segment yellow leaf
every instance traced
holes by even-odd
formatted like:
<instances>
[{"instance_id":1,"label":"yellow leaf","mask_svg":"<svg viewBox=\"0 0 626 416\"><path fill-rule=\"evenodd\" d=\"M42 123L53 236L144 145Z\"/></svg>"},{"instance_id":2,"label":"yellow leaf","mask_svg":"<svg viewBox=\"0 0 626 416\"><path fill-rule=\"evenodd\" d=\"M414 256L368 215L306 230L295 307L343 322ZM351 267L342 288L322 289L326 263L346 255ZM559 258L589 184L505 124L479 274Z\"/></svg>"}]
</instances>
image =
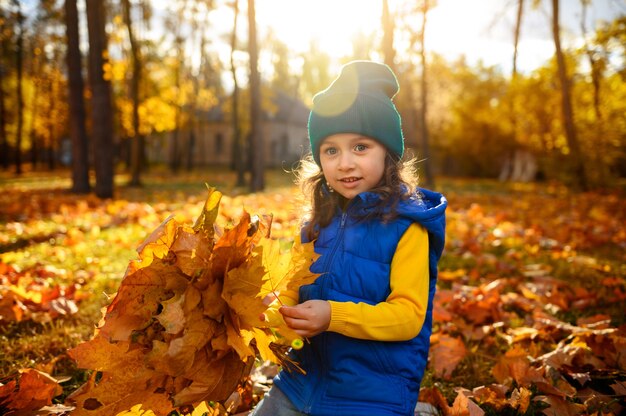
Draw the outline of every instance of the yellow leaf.
<instances>
[{"instance_id":1,"label":"yellow leaf","mask_svg":"<svg viewBox=\"0 0 626 416\"><path fill-rule=\"evenodd\" d=\"M213 226L218 214L219 204L222 197L222 194L214 188L207 186L208 190L208 196L201 213L193 227L196 232L201 232L208 240L212 241L214 233L214 229Z\"/></svg>"},{"instance_id":2,"label":"yellow leaf","mask_svg":"<svg viewBox=\"0 0 626 416\"><path fill-rule=\"evenodd\" d=\"M154 258L164 259L168 253L176 235L176 231L179 224L174 218L173 216L170 216L139 246L137 250L141 259L141 263L139 267L146 267L150 265Z\"/></svg>"},{"instance_id":3,"label":"yellow leaf","mask_svg":"<svg viewBox=\"0 0 626 416\"><path fill-rule=\"evenodd\" d=\"M151 410L145 410L141 409L142 405L143 404L138 404L134 406L129 410L118 413L116 416L156 416L154 412Z\"/></svg>"}]
</instances>

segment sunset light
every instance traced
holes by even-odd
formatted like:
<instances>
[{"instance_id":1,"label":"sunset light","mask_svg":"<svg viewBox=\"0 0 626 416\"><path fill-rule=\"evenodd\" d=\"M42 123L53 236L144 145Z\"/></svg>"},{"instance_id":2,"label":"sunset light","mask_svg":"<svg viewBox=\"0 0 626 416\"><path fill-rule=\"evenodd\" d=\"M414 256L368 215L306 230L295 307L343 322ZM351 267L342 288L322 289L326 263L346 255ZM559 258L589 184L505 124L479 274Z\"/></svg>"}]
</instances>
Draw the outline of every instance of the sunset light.
<instances>
[{"instance_id":1,"label":"sunset light","mask_svg":"<svg viewBox=\"0 0 626 416\"><path fill-rule=\"evenodd\" d=\"M336 58L350 54L352 50L352 41L359 36L368 36L380 30L381 1L375 0L319 0L310 2L300 1L262 0L258 5L257 14L260 25L264 25L276 34L277 38L286 43L293 51L304 52L309 49L311 41L317 42L321 50Z\"/></svg>"}]
</instances>

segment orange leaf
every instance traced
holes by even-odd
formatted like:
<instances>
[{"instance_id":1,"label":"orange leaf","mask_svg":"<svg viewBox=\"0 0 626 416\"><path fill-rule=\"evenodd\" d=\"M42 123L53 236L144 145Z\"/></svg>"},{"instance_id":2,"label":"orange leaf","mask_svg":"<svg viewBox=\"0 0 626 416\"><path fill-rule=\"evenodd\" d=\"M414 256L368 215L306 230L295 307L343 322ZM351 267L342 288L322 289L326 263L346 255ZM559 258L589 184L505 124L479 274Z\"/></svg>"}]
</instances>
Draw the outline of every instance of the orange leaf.
<instances>
[{"instance_id":1,"label":"orange leaf","mask_svg":"<svg viewBox=\"0 0 626 416\"><path fill-rule=\"evenodd\" d=\"M508 401L509 405L520 412L520 413L525 414L530 404L530 400L532 395L532 392L524 387L514 389Z\"/></svg>"},{"instance_id":2,"label":"orange leaf","mask_svg":"<svg viewBox=\"0 0 626 416\"><path fill-rule=\"evenodd\" d=\"M171 296L171 290L181 293L189 282L178 269L160 259L155 259L149 266L134 270L132 262L127 272L114 299L107 309L103 324L100 328L100 332L109 339L118 341L127 340L133 331L142 329L150 324L159 307L159 303Z\"/></svg>"},{"instance_id":3,"label":"orange leaf","mask_svg":"<svg viewBox=\"0 0 626 416\"><path fill-rule=\"evenodd\" d=\"M492 370L492 374L497 381L504 384L509 383L511 379L521 386L528 386L530 382L539 381L546 381L537 369L531 367L528 352L519 345L515 345L512 349L508 350L498 361Z\"/></svg>"},{"instance_id":4,"label":"orange leaf","mask_svg":"<svg viewBox=\"0 0 626 416\"><path fill-rule=\"evenodd\" d=\"M460 389L453 403L452 407L448 408L444 413L445 416L481 416L485 413L475 402L471 400L468 396L469 391L464 389Z\"/></svg>"},{"instance_id":5,"label":"orange leaf","mask_svg":"<svg viewBox=\"0 0 626 416\"><path fill-rule=\"evenodd\" d=\"M43 372L33 369L21 369L17 380L12 380L8 383L0 387L0 402L3 408L19 411L32 411L51 404L54 397L62 393L62 388L55 379Z\"/></svg>"},{"instance_id":6,"label":"orange leaf","mask_svg":"<svg viewBox=\"0 0 626 416\"><path fill-rule=\"evenodd\" d=\"M554 396L536 396L533 400L538 401L542 401L550 406L546 409L542 410L543 414L547 416L576 416L581 414L585 411L585 406L564 399L560 397Z\"/></svg>"},{"instance_id":7,"label":"orange leaf","mask_svg":"<svg viewBox=\"0 0 626 416\"><path fill-rule=\"evenodd\" d=\"M467 354L467 350L462 339L449 336L445 334L434 334L431 338L431 343L430 358L436 376L446 379L450 379L453 371L466 355Z\"/></svg>"},{"instance_id":8,"label":"orange leaf","mask_svg":"<svg viewBox=\"0 0 626 416\"><path fill-rule=\"evenodd\" d=\"M419 401L429 403L439 409L443 411L448 410L448 405L446 400L441 391L436 387L424 387L420 389L419 396Z\"/></svg>"},{"instance_id":9,"label":"orange leaf","mask_svg":"<svg viewBox=\"0 0 626 416\"><path fill-rule=\"evenodd\" d=\"M238 223L232 228L226 231L215 244L211 261L211 279L222 279L227 271L238 267L246 260L256 243L268 232L270 221L263 221L256 217L254 221L247 212L244 212Z\"/></svg>"},{"instance_id":10,"label":"orange leaf","mask_svg":"<svg viewBox=\"0 0 626 416\"><path fill-rule=\"evenodd\" d=\"M472 389L473 396L479 403L483 403L488 405L492 407L497 410L501 409L509 403L506 398L506 394L508 390L508 387L503 385L491 385L489 386L482 386Z\"/></svg>"},{"instance_id":11,"label":"orange leaf","mask_svg":"<svg viewBox=\"0 0 626 416\"><path fill-rule=\"evenodd\" d=\"M177 234L176 238L171 247L171 251L175 254L176 264L181 271L186 275L193 278L198 277L202 272L208 268L212 249L213 241L208 239L204 234L194 232L192 228L180 227Z\"/></svg>"},{"instance_id":12,"label":"orange leaf","mask_svg":"<svg viewBox=\"0 0 626 416\"><path fill-rule=\"evenodd\" d=\"M194 363L194 367L198 370L194 373L191 384L181 390L173 396L173 401L175 406L179 406L183 404L194 403L204 400L215 401L223 401L231 394L243 374L248 374L254 361L253 359L242 361L237 354L231 352L216 361L204 361L204 357L198 362Z\"/></svg>"},{"instance_id":13,"label":"orange leaf","mask_svg":"<svg viewBox=\"0 0 626 416\"><path fill-rule=\"evenodd\" d=\"M160 314L155 316L155 317L164 328L166 333L173 334L177 334L185 328L186 321L185 313L182 306L185 299L183 295L175 295L170 299L162 302L163 309Z\"/></svg>"},{"instance_id":14,"label":"orange leaf","mask_svg":"<svg viewBox=\"0 0 626 416\"><path fill-rule=\"evenodd\" d=\"M144 377L145 373L139 374L128 373L127 377L114 377L107 373L103 373L100 380L96 383L96 377L98 373L94 372L88 382L66 398L69 403L73 403L76 407L72 412L72 416L106 416L115 415L140 403L147 409L152 409L158 416L165 416L174 409L167 396L160 392L160 387L166 380L162 377Z\"/></svg>"}]
</instances>

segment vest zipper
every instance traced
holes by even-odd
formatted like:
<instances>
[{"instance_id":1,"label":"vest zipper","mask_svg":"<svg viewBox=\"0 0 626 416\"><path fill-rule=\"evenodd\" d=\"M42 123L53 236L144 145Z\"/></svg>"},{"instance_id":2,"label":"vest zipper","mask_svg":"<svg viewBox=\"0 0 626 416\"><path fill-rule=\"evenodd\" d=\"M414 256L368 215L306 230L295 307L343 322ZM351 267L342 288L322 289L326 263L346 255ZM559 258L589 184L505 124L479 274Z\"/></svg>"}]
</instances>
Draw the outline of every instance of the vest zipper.
<instances>
[{"instance_id":1,"label":"vest zipper","mask_svg":"<svg viewBox=\"0 0 626 416\"><path fill-rule=\"evenodd\" d=\"M335 243L332 248L332 249L327 257L326 261L324 265L323 272L328 272L334 256L337 249L342 241L344 231L347 218L347 212L343 212L341 217L339 231Z\"/></svg>"},{"instance_id":2,"label":"vest zipper","mask_svg":"<svg viewBox=\"0 0 626 416\"><path fill-rule=\"evenodd\" d=\"M324 265L322 273L325 273L329 271L332 260L338 248L342 241L348 214L347 210L342 212L339 228L335 243L330 252ZM322 384L323 383L318 383L315 387L304 410L306 413L310 413L314 399L319 395L319 390ZM327 374L326 364L326 358L327 354L326 349L326 343L324 343L321 353L320 361L322 365L321 373L323 378ZM321 292L325 297L328 284L328 279L323 284Z\"/></svg>"}]
</instances>

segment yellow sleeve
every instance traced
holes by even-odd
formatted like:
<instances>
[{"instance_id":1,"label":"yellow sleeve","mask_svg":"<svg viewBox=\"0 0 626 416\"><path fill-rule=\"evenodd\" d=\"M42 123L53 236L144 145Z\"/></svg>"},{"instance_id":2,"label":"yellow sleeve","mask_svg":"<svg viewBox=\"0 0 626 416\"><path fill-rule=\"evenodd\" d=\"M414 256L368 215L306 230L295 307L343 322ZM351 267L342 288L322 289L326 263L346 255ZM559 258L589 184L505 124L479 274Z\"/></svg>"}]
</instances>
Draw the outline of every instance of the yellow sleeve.
<instances>
[{"instance_id":1,"label":"yellow sleeve","mask_svg":"<svg viewBox=\"0 0 626 416\"><path fill-rule=\"evenodd\" d=\"M399 242L391 264L390 281L391 292L386 301L375 305L370 305L365 303L343 302L330 301L331 309L331 320L328 330L355 338L371 340L388 341L400 341L412 339L420 332L424 321L428 301L429 283L428 234L422 226L414 223L406 231Z\"/></svg>"}]
</instances>

